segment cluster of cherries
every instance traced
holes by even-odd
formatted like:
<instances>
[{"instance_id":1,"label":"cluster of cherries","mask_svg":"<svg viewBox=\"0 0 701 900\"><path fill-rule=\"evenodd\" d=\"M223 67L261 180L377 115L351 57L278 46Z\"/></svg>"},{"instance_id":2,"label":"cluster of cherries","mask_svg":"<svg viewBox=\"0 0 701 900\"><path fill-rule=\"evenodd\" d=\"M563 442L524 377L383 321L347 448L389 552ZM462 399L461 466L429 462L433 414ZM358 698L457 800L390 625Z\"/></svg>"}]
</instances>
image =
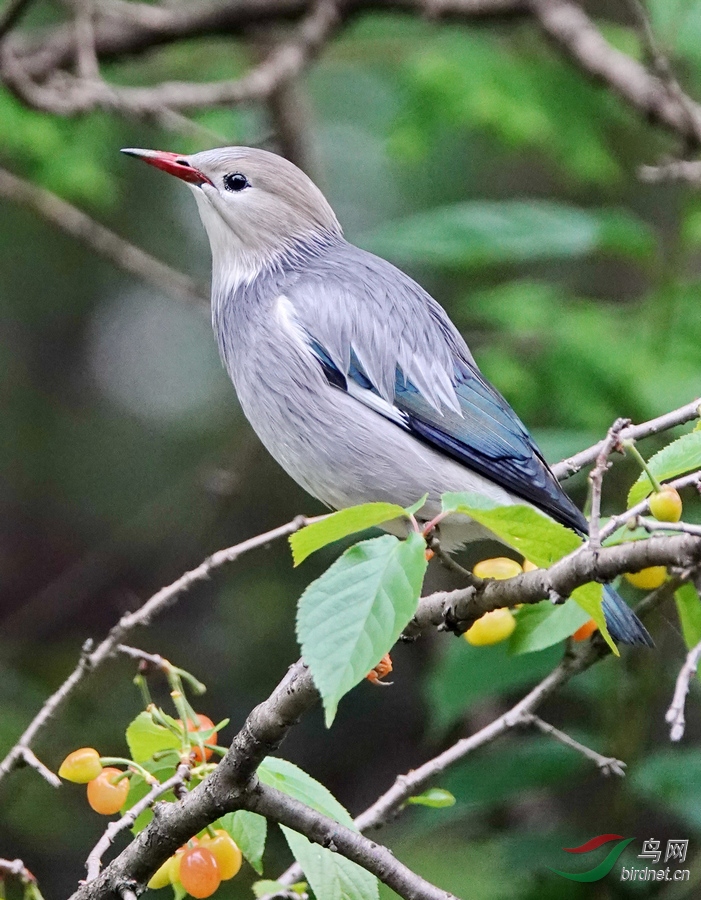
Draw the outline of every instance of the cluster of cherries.
<instances>
[{"instance_id":1,"label":"cluster of cherries","mask_svg":"<svg viewBox=\"0 0 701 900\"><path fill-rule=\"evenodd\" d=\"M464 634L464 638L473 646L484 646L498 643L509 638L516 626L516 619L509 608L504 607L483 614ZM501 557L481 561L474 566L473 573L476 577L500 580L508 579L537 568L531 561L525 559L523 565L512 559ZM649 506L652 516L662 522L678 522L682 515L682 501L676 489L669 486L663 486L660 490L653 493L649 500ZM653 566L634 573L626 573L625 578L635 587L644 590L653 590L661 586L668 574L665 566ZM572 636L573 641L585 641L599 628L594 620L590 619L581 626Z\"/></svg>"},{"instance_id":2,"label":"cluster of cherries","mask_svg":"<svg viewBox=\"0 0 701 900\"><path fill-rule=\"evenodd\" d=\"M240 870L242 863L242 852L226 830L209 828L199 836L192 838L157 870L148 883L148 888L157 889L170 885L179 886L194 898L207 898L217 890L221 882L233 878ZM114 815L122 810L128 798L131 777L135 774L146 774L134 762L124 759L101 757L97 750L85 747L74 751L67 756L59 769L59 776L74 783L86 784L88 804L96 812L103 815ZM213 722L206 715L198 714L198 723L187 720L187 731L206 735L207 744L216 744L217 738ZM196 764L211 759L212 750L203 743L191 749L191 759ZM115 762L126 767L121 769L109 764ZM176 721L182 728L182 720Z\"/></svg>"}]
</instances>

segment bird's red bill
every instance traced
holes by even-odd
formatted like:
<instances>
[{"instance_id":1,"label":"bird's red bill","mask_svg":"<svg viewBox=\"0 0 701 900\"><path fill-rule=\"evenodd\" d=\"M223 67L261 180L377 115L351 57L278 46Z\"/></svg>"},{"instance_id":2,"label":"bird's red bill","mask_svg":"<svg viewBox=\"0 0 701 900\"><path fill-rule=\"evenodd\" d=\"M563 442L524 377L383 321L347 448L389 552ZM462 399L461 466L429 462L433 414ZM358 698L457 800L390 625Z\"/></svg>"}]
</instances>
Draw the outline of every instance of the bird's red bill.
<instances>
[{"instance_id":1,"label":"bird's red bill","mask_svg":"<svg viewBox=\"0 0 701 900\"><path fill-rule=\"evenodd\" d=\"M125 148L121 152L139 159L180 179L189 183L200 185L204 183L212 184L211 180L199 170L191 165L187 159L180 155L172 152L129 148Z\"/></svg>"}]
</instances>

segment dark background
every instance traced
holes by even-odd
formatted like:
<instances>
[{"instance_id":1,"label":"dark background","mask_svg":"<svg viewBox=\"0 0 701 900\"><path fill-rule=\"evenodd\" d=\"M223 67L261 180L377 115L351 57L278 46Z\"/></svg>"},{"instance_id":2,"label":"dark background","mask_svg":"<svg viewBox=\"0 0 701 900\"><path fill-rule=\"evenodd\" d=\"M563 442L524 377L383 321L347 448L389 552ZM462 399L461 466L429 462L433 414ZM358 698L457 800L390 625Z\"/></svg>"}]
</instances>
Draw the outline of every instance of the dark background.
<instances>
[{"instance_id":1,"label":"dark background","mask_svg":"<svg viewBox=\"0 0 701 900\"><path fill-rule=\"evenodd\" d=\"M698 397L701 375L700 202L689 186L641 184L634 170L674 148L672 142L562 60L530 24L516 21L465 28L373 14L360 17L335 40L287 99L298 129L297 159L325 190L351 240L384 253L411 271L449 310L487 375L514 405L553 462L596 441L619 414L641 421ZM45 698L74 667L82 641L103 636L120 615L218 549L320 508L264 452L244 419L218 359L206 312L132 279L24 209L3 202L0 233L0 751L9 748ZM682 746L670 746L664 715L685 650L672 603L651 621L657 651L625 651L575 680L545 706L543 717L629 765L627 779L604 778L581 757L540 735L518 731L474 755L439 781L459 799L450 811L409 811L381 835L404 861L458 896L482 899L698 897L701 883L701 755L697 693L689 702L689 727ZM117 153L121 145L192 151L222 143L275 144L268 114L258 108L202 114L198 138L98 114L64 122L25 109L0 90L0 162L62 195L146 250L207 284L210 253L191 196L183 186ZM317 710L289 735L280 753L306 768L357 814L403 772L499 713L558 658L524 659L520 683L491 688L504 662L504 648L478 650L444 634L395 650L394 687L382 690L363 684L346 697L330 733ZM281 540L214 574L131 643L164 655L209 685L199 708L216 720L231 717L227 741L295 659L294 606L302 590L338 553L335 547L293 570L289 550ZM20 856L39 878L46 900L66 896L82 876L85 857L105 827L75 785L55 791L28 770L13 773L0 788L0 856ZM119 658L98 673L42 735L36 753L54 769L69 750L88 744L107 754L125 753L124 728L141 707L131 664ZM565 882L545 867L575 869L578 862L561 851L606 831L637 837L621 861L634 866L644 838L688 838L693 887L620 884L617 872L594 886ZM243 46L208 38L166 48L109 70L107 76L132 83L172 77L220 77L242 71L251 57ZM690 93L701 94L701 2L657 0L648 6L659 38ZM635 55L642 52L624 4L599 4L606 37ZM620 511L638 469L625 459L605 479L605 512ZM272 879L289 861L281 837L272 833L265 874ZM221 888L221 897L250 897L251 869ZM569 482L577 502L585 501L586 479ZM428 587L451 583L440 570L429 575ZM701 518L688 496L687 519Z\"/></svg>"}]
</instances>

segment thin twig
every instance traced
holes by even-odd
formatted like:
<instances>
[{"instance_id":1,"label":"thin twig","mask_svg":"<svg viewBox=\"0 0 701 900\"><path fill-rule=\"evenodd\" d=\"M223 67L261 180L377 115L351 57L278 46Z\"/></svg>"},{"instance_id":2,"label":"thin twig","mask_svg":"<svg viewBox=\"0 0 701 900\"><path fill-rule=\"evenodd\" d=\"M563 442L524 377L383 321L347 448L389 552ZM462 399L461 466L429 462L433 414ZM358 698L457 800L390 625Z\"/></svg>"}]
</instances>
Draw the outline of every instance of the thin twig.
<instances>
[{"instance_id":1,"label":"thin twig","mask_svg":"<svg viewBox=\"0 0 701 900\"><path fill-rule=\"evenodd\" d=\"M603 479L605 473L611 465L609 457L613 451L621 446L621 432L631 424L630 419L618 418L609 429L607 436L597 456L595 465L589 474L589 480L591 487L591 508L588 543L593 549L597 549L601 546L600 531L601 502Z\"/></svg>"},{"instance_id":2,"label":"thin twig","mask_svg":"<svg viewBox=\"0 0 701 900\"><path fill-rule=\"evenodd\" d=\"M74 27L76 47L76 65L78 73L81 79L89 81L98 81L100 77L99 64L95 49L95 40L93 23L94 11L93 0L73 0L73 6L75 10Z\"/></svg>"},{"instance_id":3,"label":"thin twig","mask_svg":"<svg viewBox=\"0 0 701 900\"><path fill-rule=\"evenodd\" d=\"M27 747L22 747L19 753L17 765L27 765L34 769L43 779L53 787L58 788L62 787L60 778L38 759L32 750Z\"/></svg>"},{"instance_id":4,"label":"thin twig","mask_svg":"<svg viewBox=\"0 0 701 900\"><path fill-rule=\"evenodd\" d=\"M637 174L641 181L648 183L675 182L682 182L697 186L701 185L701 160L682 160L674 159L664 161L656 165L642 165L637 170Z\"/></svg>"},{"instance_id":5,"label":"thin twig","mask_svg":"<svg viewBox=\"0 0 701 900\"><path fill-rule=\"evenodd\" d=\"M665 522L655 519L642 517L638 516L635 520L635 523L650 533L670 531L685 533L701 537L701 526L683 522Z\"/></svg>"},{"instance_id":6,"label":"thin twig","mask_svg":"<svg viewBox=\"0 0 701 900\"><path fill-rule=\"evenodd\" d=\"M175 774L164 782L154 785L147 795L133 805L120 819L113 822L109 825L100 839L88 856L86 862L87 876L86 881L90 882L98 877L102 864L102 857L109 848L118 834L132 826L141 813L152 807L159 797L171 790L176 790L180 786L184 786L190 777L190 765L184 762L179 765Z\"/></svg>"},{"instance_id":7,"label":"thin twig","mask_svg":"<svg viewBox=\"0 0 701 900\"><path fill-rule=\"evenodd\" d=\"M522 725L532 725L545 734L549 735L564 745L578 752L595 763L605 776L614 774L624 778L626 765L623 761L610 757L606 757L574 739L564 732L533 714L527 714L522 717Z\"/></svg>"},{"instance_id":8,"label":"thin twig","mask_svg":"<svg viewBox=\"0 0 701 900\"><path fill-rule=\"evenodd\" d=\"M610 536L621 527L630 522L635 522L639 516L643 516L649 512L649 503L650 497L643 500L623 513L610 518L600 531L600 537L602 541ZM696 487L701 489L701 472L697 471L663 483L667 486L673 487L678 490L688 487Z\"/></svg>"},{"instance_id":9,"label":"thin twig","mask_svg":"<svg viewBox=\"0 0 701 900\"><path fill-rule=\"evenodd\" d=\"M82 211L52 193L0 168L0 196L32 209L41 216L122 269L146 281L165 294L199 304L208 303L207 293L190 278L156 259L99 223Z\"/></svg>"},{"instance_id":10,"label":"thin twig","mask_svg":"<svg viewBox=\"0 0 701 900\"><path fill-rule=\"evenodd\" d=\"M632 425L623 429L619 436L620 440L640 440L663 432L701 417L701 397L673 411L638 425ZM562 481L577 473L584 467L595 462L605 443L605 439L580 452L553 465L552 470L558 480Z\"/></svg>"},{"instance_id":11,"label":"thin twig","mask_svg":"<svg viewBox=\"0 0 701 900\"><path fill-rule=\"evenodd\" d=\"M685 731L685 708L686 698L690 688L690 681L696 673L701 659L701 642L700 642L688 652L685 662L677 678L673 699L665 717L666 721L671 725L670 734L670 740L674 742L681 740Z\"/></svg>"},{"instance_id":12,"label":"thin twig","mask_svg":"<svg viewBox=\"0 0 701 900\"><path fill-rule=\"evenodd\" d=\"M195 584L208 578L212 571L234 561L245 553L293 533L310 521L301 516L284 525L226 549L218 551L207 558L196 568L187 572L152 596L136 611L125 614L111 630L106 638L93 650L91 641L86 643L78 665L53 695L47 700L14 746L0 763L0 781L21 762L37 735L86 677L114 655L126 636L137 627L149 624L153 618L171 605Z\"/></svg>"},{"instance_id":13,"label":"thin twig","mask_svg":"<svg viewBox=\"0 0 701 900\"><path fill-rule=\"evenodd\" d=\"M26 882L36 883L36 878L26 867L21 859L10 860L4 859L0 859L0 876L10 875L18 878Z\"/></svg>"}]
</instances>

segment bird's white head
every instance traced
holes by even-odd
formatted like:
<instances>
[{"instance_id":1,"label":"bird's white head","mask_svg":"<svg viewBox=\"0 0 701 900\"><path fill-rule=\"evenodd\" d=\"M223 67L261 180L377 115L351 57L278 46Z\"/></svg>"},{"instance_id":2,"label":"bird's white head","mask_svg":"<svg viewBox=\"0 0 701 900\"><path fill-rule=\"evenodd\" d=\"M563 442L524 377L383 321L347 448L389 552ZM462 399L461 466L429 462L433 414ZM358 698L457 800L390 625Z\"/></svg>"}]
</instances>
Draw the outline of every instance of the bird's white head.
<instances>
[{"instance_id":1,"label":"bird's white head","mask_svg":"<svg viewBox=\"0 0 701 900\"><path fill-rule=\"evenodd\" d=\"M292 252L299 246L341 236L341 228L332 209L319 189L300 169L286 159L265 150L243 147L224 147L187 156L163 151L128 149L122 151L182 179L193 189L200 215L210 241L216 278L224 269L233 275L236 282L254 277L261 268L286 252Z\"/></svg>"}]
</instances>

